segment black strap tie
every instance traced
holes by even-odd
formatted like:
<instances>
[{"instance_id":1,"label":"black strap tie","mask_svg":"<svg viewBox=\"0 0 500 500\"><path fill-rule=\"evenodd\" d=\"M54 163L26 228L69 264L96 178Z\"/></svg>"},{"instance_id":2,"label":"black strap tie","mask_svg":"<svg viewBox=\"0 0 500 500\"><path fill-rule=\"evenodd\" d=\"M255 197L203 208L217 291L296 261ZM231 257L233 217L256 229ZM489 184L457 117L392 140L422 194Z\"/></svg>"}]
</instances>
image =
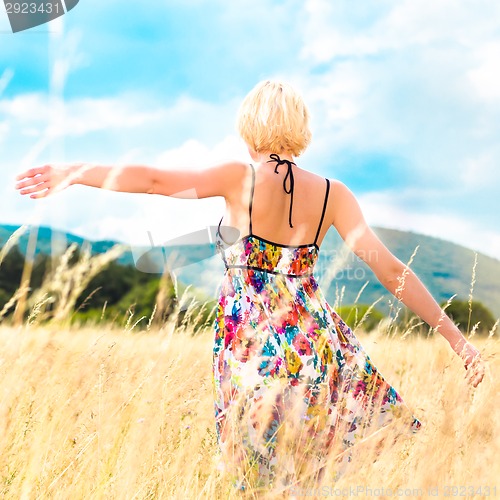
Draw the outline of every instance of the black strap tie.
<instances>
[{"instance_id":1,"label":"black strap tie","mask_svg":"<svg viewBox=\"0 0 500 500\"><path fill-rule=\"evenodd\" d=\"M271 160L267 161L269 162L277 161L274 171L278 175L278 166L285 164L288 166L288 169L283 182L283 188L286 193L291 195L290 199L289 220L289 224L291 228L293 228L292 221L291 223L292 217L293 191L294 187L294 179L293 175L292 164L297 165L291 161L286 159L282 159L276 154L271 154L270 156ZM289 189L287 189L287 179L289 179Z\"/></svg>"}]
</instances>

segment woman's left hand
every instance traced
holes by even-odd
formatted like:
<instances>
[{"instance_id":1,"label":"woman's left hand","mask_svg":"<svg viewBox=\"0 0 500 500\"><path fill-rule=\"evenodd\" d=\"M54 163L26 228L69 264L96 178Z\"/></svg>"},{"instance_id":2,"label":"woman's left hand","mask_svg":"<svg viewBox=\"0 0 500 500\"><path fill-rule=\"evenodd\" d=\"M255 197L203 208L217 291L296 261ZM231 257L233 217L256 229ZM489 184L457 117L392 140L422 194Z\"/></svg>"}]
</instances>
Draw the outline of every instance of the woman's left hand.
<instances>
[{"instance_id":1,"label":"woman's left hand","mask_svg":"<svg viewBox=\"0 0 500 500\"><path fill-rule=\"evenodd\" d=\"M485 367L484 362L478 349L465 339L452 347L456 354L460 356L464 363L464 367L468 372L466 376L469 383L476 387L483 379L485 371Z\"/></svg>"},{"instance_id":2,"label":"woman's left hand","mask_svg":"<svg viewBox=\"0 0 500 500\"><path fill-rule=\"evenodd\" d=\"M43 166L32 168L16 176L16 183L15 187L21 195L25 195L29 194L31 198L44 198L58 191L61 191L71 185L71 177L78 165L69 165L57 166L53 164L47 164Z\"/></svg>"}]
</instances>

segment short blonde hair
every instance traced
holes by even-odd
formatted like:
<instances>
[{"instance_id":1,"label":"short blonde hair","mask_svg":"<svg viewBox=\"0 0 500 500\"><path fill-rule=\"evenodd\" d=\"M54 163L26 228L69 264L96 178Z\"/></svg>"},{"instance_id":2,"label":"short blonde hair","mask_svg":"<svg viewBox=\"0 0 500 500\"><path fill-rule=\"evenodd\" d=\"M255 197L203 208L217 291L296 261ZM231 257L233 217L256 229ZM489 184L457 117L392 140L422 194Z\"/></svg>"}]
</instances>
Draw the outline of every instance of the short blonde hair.
<instances>
[{"instance_id":1,"label":"short blonde hair","mask_svg":"<svg viewBox=\"0 0 500 500\"><path fill-rule=\"evenodd\" d=\"M240 107L237 119L237 130L246 143L256 152L265 152L278 153L289 152L298 157L307 147L311 140L311 133L309 127L309 112L299 93L291 85L278 81L265 80L257 84L244 99Z\"/></svg>"}]
</instances>

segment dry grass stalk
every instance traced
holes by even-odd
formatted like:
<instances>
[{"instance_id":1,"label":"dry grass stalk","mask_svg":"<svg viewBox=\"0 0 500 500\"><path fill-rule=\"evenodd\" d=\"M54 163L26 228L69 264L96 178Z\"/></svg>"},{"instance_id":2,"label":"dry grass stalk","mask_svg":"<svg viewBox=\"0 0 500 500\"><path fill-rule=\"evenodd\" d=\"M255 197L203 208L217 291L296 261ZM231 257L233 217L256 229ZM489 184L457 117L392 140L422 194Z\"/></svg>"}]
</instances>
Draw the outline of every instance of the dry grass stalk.
<instances>
[{"instance_id":1,"label":"dry grass stalk","mask_svg":"<svg viewBox=\"0 0 500 500\"><path fill-rule=\"evenodd\" d=\"M216 468L217 448L213 416L212 355L213 332L208 329L194 336L189 327L179 332L171 323L140 336L120 329L100 328L66 329L54 326L35 326L16 336L11 328L1 327L3 400L0 410L0 467L4 472L0 495L6 498L179 498L239 498L229 476ZM396 488L423 489L470 483L472 478L492 488L500 474L498 462L500 413L498 382L494 374L500 369L499 344L495 336L475 339L479 348L490 353L491 373L475 391L469 390L464 378L463 367L438 338L414 337L404 340L383 336L380 330L376 337L359 332L358 336L370 349L370 355L375 364L395 386L425 426L416 437L395 442L379 433L353 449L353 466L342 466L343 451L333 446L324 463L311 461L315 447L292 414L278 430L290 452L280 454L282 479L289 484L281 487L283 495L297 496L307 488ZM246 497L276 498L276 492L267 493L257 486ZM237 453L238 421L232 429ZM254 416L264 425L266 409ZM248 470L242 477L248 486L253 479ZM429 469L429 456L437 457ZM360 497L369 495L363 490L357 492ZM320 425L322 417L318 414L315 421Z\"/></svg>"}]
</instances>

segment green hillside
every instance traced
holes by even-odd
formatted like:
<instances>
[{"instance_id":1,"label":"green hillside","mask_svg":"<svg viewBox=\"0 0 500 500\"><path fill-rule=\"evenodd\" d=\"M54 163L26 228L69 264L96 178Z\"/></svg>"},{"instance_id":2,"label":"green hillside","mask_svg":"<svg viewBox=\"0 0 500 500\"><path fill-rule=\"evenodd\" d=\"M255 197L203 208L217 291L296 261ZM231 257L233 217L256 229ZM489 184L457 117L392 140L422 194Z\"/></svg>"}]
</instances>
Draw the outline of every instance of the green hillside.
<instances>
[{"instance_id":1,"label":"green hillside","mask_svg":"<svg viewBox=\"0 0 500 500\"><path fill-rule=\"evenodd\" d=\"M384 243L402 262L407 263L415 249L419 245L411 267L439 303L448 299L456 293L458 299L468 300L474 262L474 251L448 241L411 232L374 227L374 231ZM341 304L351 304L367 280L368 283L357 302L372 303L382 295L383 299L377 305L377 309L386 312L393 297L382 286L368 267L350 251L346 251L346 258L342 261L342 240L332 228L323 242L315 274L330 303L334 304L337 296L343 290ZM215 297L224 271L223 263L212 244L192 242L193 244L164 247L146 248L134 247L120 257L118 263L135 265L141 270L152 273L161 271L166 258L174 253L184 259L183 267L178 266L174 269L180 283L190 284L210 297ZM478 253L473 297L487 306L496 317L500 317L500 260ZM51 238L57 238L60 244L76 242L81 245L86 240L80 237L41 226L38 233L37 252L51 254ZM101 253L113 247L114 241L87 241L94 253ZM0 247L19 226L0 225ZM21 237L19 245L22 252L26 251L30 231Z\"/></svg>"},{"instance_id":2,"label":"green hillside","mask_svg":"<svg viewBox=\"0 0 500 500\"><path fill-rule=\"evenodd\" d=\"M60 248L65 248L75 242L80 246L86 241L90 243L93 253L102 253L110 249L117 242L108 240L94 241L90 241L75 235L48 227L40 226L38 232L36 250L36 254L43 253L48 255L52 255L52 245L54 244ZM0 224L0 247L2 247L14 231L15 231L21 226L13 225L4 225ZM30 229L22 235L19 241L19 247L24 254L26 253L30 232ZM116 261L124 264L133 263L132 254L126 254Z\"/></svg>"},{"instance_id":3,"label":"green hillside","mask_svg":"<svg viewBox=\"0 0 500 500\"><path fill-rule=\"evenodd\" d=\"M475 255L475 251L448 241L411 232L375 227L374 231L391 252L404 263L408 263L417 246L417 251L410 266L438 302L446 301L456 293L458 299L468 300L471 286ZM498 317L500 316L500 261L477 252L477 260L473 297L483 303ZM352 256L348 262L353 269L350 276L339 277L337 286L346 286L343 303L351 303L366 280L370 282L361 295L360 302L371 303L383 293L388 298L394 298L379 283L370 269L351 252ZM328 234L321 251L332 254L332 249L338 249L341 245L341 239L335 231L331 230ZM335 287L335 282L329 282L328 296L331 297ZM357 274L365 276L361 279L356 278Z\"/></svg>"},{"instance_id":4,"label":"green hillside","mask_svg":"<svg viewBox=\"0 0 500 500\"><path fill-rule=\"evenodd\" d=\"M404 263L408 262L418 244L418 250L410 266L439 303L447 300L456 293L458 299L468 300L470 291L475 251L447 241L411 232L375 227L375 232L392 253ZM389 300L395 299L379 282L369 267L347 248L344 253L347 254L342 263L344 244L338 233L332 227L322 243L315 274L329 302L333 305L337 296L343 290L341 304L353 303L364 284L369 281L358 300L359 303L372 303L382 296L376 307L385 313L389 311ZM478 252L473 298L483 303L494 313L495 317L500 317L500 261ZM219 255L211 259L182 268L178 272L179 279L185 282L190 282L203 288L208 295L222 278L223 265Z\"/></svg>"}]
</instances>

